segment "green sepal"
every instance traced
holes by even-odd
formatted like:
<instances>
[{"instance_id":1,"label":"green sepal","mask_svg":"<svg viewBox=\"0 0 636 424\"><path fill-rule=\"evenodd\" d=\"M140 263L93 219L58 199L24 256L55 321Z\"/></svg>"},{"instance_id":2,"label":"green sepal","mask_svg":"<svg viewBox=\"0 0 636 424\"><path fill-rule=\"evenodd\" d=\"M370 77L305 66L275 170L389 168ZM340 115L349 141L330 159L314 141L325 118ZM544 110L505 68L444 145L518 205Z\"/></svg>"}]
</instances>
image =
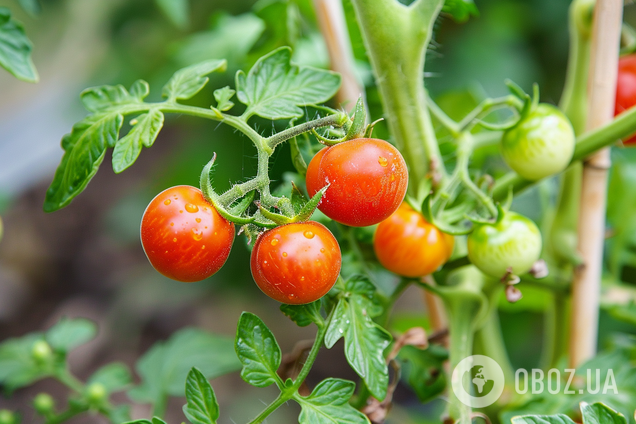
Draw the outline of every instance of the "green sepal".
<instances>
[{"instance_id":1,"label":"green sepal","mask_svg":"<svg viewBox=\"0 0 636 424\"><path fill-rule=\"evenodd\" d=\"M367 126L363 137L366 138L371 138L373 130L376 124L384 120L384 118L379 118L371 123Z\"/></svg>"},{"instance_id":2,"label":"green sepal","mask_svg":"<svg viewBox=\"0 0 636 424\"><path fill-rule=\"evenodd\" d=\"M359 98L354 109L351 121L351 124L348 129L343 141L345 141L362 137L366 131L366 112L364 102L361 96Z\"/></svg>"},{"instance_id":3,"label":"green sepal","mask_svg":"<svg viewBox=\"0 0 636 424\"><path fill-rule=\"evenodd\" d=\"M289 140L292 163L297 172L304 177L306 175L308 166L306 162L301 153L296 137Z\"/></svg>"},{"instance_id":4,"label":"green sepal","mask_svg":"<svg viewBox=\"0 0 636 424\"><path fill-rule=\"evenodd\" d=\"M306 197L293 181L291 181L292 188L291 193L291 201L293 209L295 214L298 214L304 207L308 201Z\"/></svg>"},{"instance_id":5,"label":"green sepal","mask_svg":"<svg viewBox=\"0 0 636 424\"><path fill-rule=\"evenodd\" d=\"M255 202L262 216L271 221L277 225L283 225L288 224L294 222L293 219L281 214L276 213L269 211L266 207L262 206L260 202Z\"/></svg>"},{"instance_id":6,"label":"green sepal","mask_svg":"<svg viewBox=\"0 0 636 424\"><path fill-rule=\"evenodd\" d=\"M203 169L200 179L200 186L204 197L217 211L220 215L229 221L241 225L248 224L254 222L254 217L243 217L233 214L224 208L219 199L218 195L214 190L211 183L210 174L216 159L216 153L214 153L212 158Z\"/></svg>"},{"instance_id":7,"label":"green sepal","mask_svg":"<svg viewBox=\"0 0 636 424\"><path fill-rule=\"evenodd\" d=\"M293 222L302 222L307 220L311 217L315 210L318 206L321 200L329 185L326 185L313 196L303 207L293 219Z\"/></svg>"},{"instance_id":8,"label":"green sepal","mask_svg":"<svg viewBox=\"0 0 636 424\"><path fill-rule=\"evenodd\" d=\"M443 220L437 219L434 215L432 208L432 195L428 195L422 203L421 212L425 219L431 224L443 232L452 235L465 235L471 232L473 228L467 227L463 227L447 223Z\"/></svg>"}]
</instances>

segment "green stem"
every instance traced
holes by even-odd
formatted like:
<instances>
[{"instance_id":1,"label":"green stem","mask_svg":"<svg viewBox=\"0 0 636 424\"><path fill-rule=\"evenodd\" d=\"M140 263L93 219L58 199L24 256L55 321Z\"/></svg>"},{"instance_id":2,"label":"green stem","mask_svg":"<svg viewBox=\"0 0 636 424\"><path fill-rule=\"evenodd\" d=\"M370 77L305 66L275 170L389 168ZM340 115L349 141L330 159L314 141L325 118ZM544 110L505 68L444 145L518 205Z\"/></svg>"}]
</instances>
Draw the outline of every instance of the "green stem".
<instances>
[{"instance_id":1,"label":"green stem","mask_svg":"<svg viewBox=\"0 0 636 424\"><path fill-rule=\"evenodd\" d=\"M265 139L268 146L273 149L279 144L290 139L307 132L313 129L328 126L343 127L349 118L345 113L339 113L315 120L302 123L291 128L284 130Z\"/></svg>"},{"instance_id":2,"label":"green stem","mask_svg":"<svg viewBox=\"0 0 636 424\"><path fill-rule=\"evenodd\" d=\"M63 384L70 388L72 390L78 393L82 393L84 390L84 384L74 376L65 368L58 370L55 374L55 378Z\"/></svg>"},{"instance_id":3,"label":"green stem","mask_svg":"<svg viewBox=\"0 0 636 424\"><path fill-rule=\"evenodd\" d=\"M470 131L471 128L483 118L494 110L507 106L514 108L516 110L520 110L523 106L521 100L515 96L509 95L504 97L492 99L487 99L483 101L458 124L460 132L466 131Z\"/></svg>"},{"instance_id":4,"label":"green stem","mask_svg":"<svg viewBox=\"0 0 636 424\"><path fill-rule=\"evenodd\" d=\"M257 417L252 420L249 424L258 424L263 422L266 418L283 404L291 398L286 397L282 392L278 397L261 412Z\"/></svg>"},{"instance_id":5,"label":"green stem","mask_svg":"<svg viewBox=\"0 0 636 424\"><path fill-rule=\"evenodd\" d=\"M442 7L443 0L417 0L408 7L397 1L375 0L352 0L354 9L376 79L383 103L385 117L392 135L398 148L402 152L409 167L410 179L409 189L412 195L417 196L420 185L432 175L434 189L446 178L446 173L437 142L427 106L427 94L423 85L424 76L425 52L431 37L433 24Z\"/></svg>"}]
</instances>

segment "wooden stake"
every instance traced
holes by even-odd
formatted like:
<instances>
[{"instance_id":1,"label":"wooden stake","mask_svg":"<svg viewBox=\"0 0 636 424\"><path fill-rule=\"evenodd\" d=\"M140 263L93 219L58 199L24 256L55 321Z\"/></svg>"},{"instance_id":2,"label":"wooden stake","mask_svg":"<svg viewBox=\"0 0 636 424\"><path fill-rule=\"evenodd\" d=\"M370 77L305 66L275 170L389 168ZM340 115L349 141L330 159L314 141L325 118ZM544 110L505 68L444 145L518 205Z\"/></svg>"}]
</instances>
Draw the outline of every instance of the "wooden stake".
<instances>
[{"instance_id":1,"label":"wooden stake","mask_svg":"<svg viewBox=\"0 0 636 424\"><path fill-rule=\"evenodd\" d=\"M585 263L575 271L573 286L572 313L570 328L570 367L577 367L595 355L597 346L600 287L605 226L608 169L611 165L609 147L590 157L584 163L578 236L578 248ZM594 15L588 88L589 96L587 130L599 127L609 122L613 119L623 4L622 0L598 0L595 7Z\"/></svg>"},{"instance_id":2,"label":"wooden stake","mask_svg":"<svg viewBox=\"0 0 636 424\"><path fill-rule=\"evenodd\" d=\"M325 40L330 58L332 70L341 74L342 78L342 84L337 96L337 101L350 111L355 105L359 97L365 94L364 88L356 76L354 65L354 57L349 36L342 4L340 0L313 0L314 5L321 31Z\"/></svg>"}]
</instances>

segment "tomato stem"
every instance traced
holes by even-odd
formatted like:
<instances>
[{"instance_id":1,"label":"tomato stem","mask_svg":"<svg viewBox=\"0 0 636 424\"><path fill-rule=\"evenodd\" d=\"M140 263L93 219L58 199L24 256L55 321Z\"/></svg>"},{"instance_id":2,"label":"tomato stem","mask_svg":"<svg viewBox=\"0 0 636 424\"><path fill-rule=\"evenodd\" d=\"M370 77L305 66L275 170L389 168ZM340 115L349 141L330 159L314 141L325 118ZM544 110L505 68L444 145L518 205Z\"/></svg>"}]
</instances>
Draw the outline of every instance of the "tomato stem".
<instances>
[{"instance_id":1,"label":"tomato stem","mask_svg":"<svg viewBox=\"0 0 636 424\"><path fill-rule=\"evenodd\" d=\"M334 114L314 120L305 122L275 134L265 139L265 143L273 150L277 145L297 136L317 128L329 126L342 127L350 119L346 113L340 112L341 113Z\"/></svg>"}]
</instances>

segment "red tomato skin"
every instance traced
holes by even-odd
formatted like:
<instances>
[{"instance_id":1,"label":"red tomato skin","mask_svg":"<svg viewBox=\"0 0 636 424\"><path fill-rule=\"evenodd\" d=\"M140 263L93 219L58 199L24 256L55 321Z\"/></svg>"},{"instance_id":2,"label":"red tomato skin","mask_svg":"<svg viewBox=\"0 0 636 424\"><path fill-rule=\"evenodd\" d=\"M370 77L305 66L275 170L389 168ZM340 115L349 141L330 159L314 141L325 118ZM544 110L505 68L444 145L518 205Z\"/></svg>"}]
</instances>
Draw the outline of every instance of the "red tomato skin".
<instances>
[{"instance_id":1,"label":"red tomato skin","mask_svg":"<svg viewBox=\"0 0 636 424\"><path fill-rule=\"evenodd\" d=\"M254 280L261 290L272 299L289 304L305 304L320 299L333 287L339 275L342 260L340 248L335 238L324 225L308 220L307 222L287 224L267 231L261 234L256 241L251 256L251 269Z\"/></svg>"},{"instance_id":2,"label":"red tomato skin","mask_svg":"<svg viewBox=\"0 0 636 424\"><path fill-rule=\"evenodd\" d=\"M617 84L615 103L615 116L636 105L636 54L633 54L624 56L619 59L618 67ZM632 145L636 144L636 134L634 134L622 141L626 145Z\"/></svg>"},{"instance_id":3,"label":"red tomato skin","mask_svg":"<svg viewBox=\"0 0 636 424\"><path fill-rule=\"evenodd\" d=\"M425 220L423 216L404 203L387 219L379 224L376 230L374 238L374 250L379 261L385 268L394 273L408 277L420 277L430 274L435 271L449 259L454 247L454 238L450 235L444 233Z\"/></svg>"},{"instance_id":4,"label":"red tomato skin","mask_svg":"<svg viewBox=\"0 0 636 424\"><path fill-rule=\"evenodd\" d=\"M198 188L183 185L169 188L160 193L150 202L143 215L141 226L141 242L147 257L154 268L166 277L183 282L194 282L203 280L215 274L224 264L229 256L235 235L234 224L222 217L211 204L207 202Z\"/></svg>"},{"instance_id":5,"label":"red tomato skin","mask_svg":"<svg viewBox=\"0 0 636 424\"><path fill-rule=\"evenodd\" d=\"M359 227L377 224L387 218L399 207L405 196L408 183L408 173L406 164L401 154L395 147L383 140L361 138L340 143L323 149L312 158L307 170L306 180L308 192L311 197L326 185L330 184L318 207L326 215L336 221L349 226Z\"/></svg>"}]
</instances>

